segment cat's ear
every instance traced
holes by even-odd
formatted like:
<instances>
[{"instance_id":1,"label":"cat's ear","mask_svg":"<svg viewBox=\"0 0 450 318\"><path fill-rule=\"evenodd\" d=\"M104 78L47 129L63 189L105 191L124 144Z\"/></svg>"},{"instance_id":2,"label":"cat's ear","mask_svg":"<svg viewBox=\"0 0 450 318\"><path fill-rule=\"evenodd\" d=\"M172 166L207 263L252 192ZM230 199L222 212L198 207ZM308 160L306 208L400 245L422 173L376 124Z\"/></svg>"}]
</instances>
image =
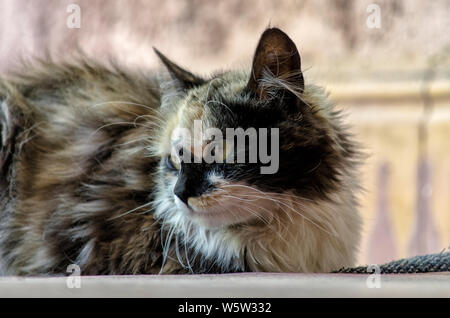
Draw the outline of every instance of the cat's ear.
<instances>
[{"instance_id":1,"label":"cat's ear","mask_svg":"<svg viewBox=\"0 0 450 318\"><path fill-rule=\"evenodd\" d=\"M265 99L271 94L273 87L287 84L288 90L288 94L294 91L300 93L304 91L304 80L301 68L301 61L299 53L294 43L284 32L277 28L269 28L263 33L260 39L255 52L249 81L247 87L249 90L261 99ZM278 84L274 83L273 80L274 78Z\"/></svg>"},{"instance_id":2,"label":"cat's ear","mask_svg":"<svg viewBox=\"0 0 450 318\"><path fill-rule=\"evenodd\" d=\"M155 52L162 62L166 67L171 77L175 82L179 88L184 89L188 89L204 84L205 80L193 74L177 65L171 61L158 50L154 46L153 48Z\"/></svg>"}]
</instances>

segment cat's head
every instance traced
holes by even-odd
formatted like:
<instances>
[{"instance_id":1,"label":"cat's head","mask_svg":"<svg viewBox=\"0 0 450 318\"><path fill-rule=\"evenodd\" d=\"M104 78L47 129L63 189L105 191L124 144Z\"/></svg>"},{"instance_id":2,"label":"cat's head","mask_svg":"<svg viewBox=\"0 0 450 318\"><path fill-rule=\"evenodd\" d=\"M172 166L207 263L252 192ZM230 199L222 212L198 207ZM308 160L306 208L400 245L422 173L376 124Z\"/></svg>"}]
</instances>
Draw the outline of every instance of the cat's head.
<instances>
[{"instance_id":1,"label":"cat's head","mask_svg":"<svg viewBox=\"0 0 450 318\"><path fill-rule=\"evenodd\" d=\"M353 156L344 136L339 134L330 118L320 106L321 100L313 94L318 88L304 84L300 55L293 41L283 32L276 28L270 28L263 33L256 49L251 72L230 71L216 74L206 80L183 69L155 50L168 69L172 79L163 91L162 102L162 111L165 115L165 125L155 148L161 159L159 174L159 199L176 206L176 212L206 227L218 227L247 222L265 222L274 218L280 209L296 200L321 200L339 186L339 177L344 168L345 157Z\"/></svg>"}]
</instances>

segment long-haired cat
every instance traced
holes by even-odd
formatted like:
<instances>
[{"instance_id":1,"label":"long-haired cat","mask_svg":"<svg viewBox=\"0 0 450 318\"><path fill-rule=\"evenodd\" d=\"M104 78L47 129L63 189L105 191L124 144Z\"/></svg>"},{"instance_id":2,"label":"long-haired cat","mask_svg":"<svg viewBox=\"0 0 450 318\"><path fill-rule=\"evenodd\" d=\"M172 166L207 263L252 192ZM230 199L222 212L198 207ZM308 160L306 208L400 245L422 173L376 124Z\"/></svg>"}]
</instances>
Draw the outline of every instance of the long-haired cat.
<instances>
[{"instance_id":1,"label":"long-haired cat","mask_svg":"<svg viewBox=\"0 0 450 318\"><path fill-rule=\"evenodd\" d=\"M0 272L4 274L34 275L64 273L70 264L79 264L82 274L127 274L216 273L250 271L289 272L328 272L354 264L359 241L361 222L355 197L358 190L357 171L360 156L357 148L323 90L304 81L298 50L290 38L278 28L271 28L262 33L250 71L229 71L202 78L183 69L155 50L169 71L170 80L161 81L157 76L124 70L118 67L104 67L88 61L69 64L42 62L23 70L20 74L0 82ZM204 128L215 127L225 132L227 128L277 128L279 165L275 173L261 173L262 161L244 163L228 162L206 163L201 157L198 163L183 161L183 153L193 153L177 128L189 129L203 148L210 142L192 131L197 120Z\"/></svg>"}]
</instances>

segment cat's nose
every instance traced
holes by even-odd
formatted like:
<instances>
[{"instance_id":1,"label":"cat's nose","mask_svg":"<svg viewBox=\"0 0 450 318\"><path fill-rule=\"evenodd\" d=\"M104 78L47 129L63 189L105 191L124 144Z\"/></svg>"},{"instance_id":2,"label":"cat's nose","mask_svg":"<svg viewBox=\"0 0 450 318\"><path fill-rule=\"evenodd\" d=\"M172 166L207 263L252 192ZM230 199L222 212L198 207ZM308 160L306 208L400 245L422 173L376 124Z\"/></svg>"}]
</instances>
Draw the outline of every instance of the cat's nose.
<instances>
[{"instance_id":1,"label":"cat's nose","mask_svg":"<svg viewBox=\"0 0 450 318\"><path fill-rule=\"evenodd\" d=\"M199 164L183 164L182 162L180 169L175 187L174 186L173 192L182 202L189 206L188 199L202 196L206 192L214 187L206 177L205 179L205 172L201 169L203 169L203 165Z\"/></svg>"},{"instance_id":2,"label":"cat's nose","mask_svg":"<svg viewBox=\"0 0 450 318\"><path fill-rule=\"evenodd\" d=\"M174 194L184 203L187 205L188 205L188 200L190 196L189 196L187 192L181 189L174 188Z\"/></svg>"},{"instance_id":3,"label":"cat's nose","mask_svg":"<svg viewBox=\"0 0 450 318\"><path fill-rule=\"evenodd\" d=\"M197 196L194 189L195 189L195 185L187 179L184 175L180 175L175 186L173 191L176 196L184 203L188 206L188 199L191 197Z\"/></svg>"}]
</instances>

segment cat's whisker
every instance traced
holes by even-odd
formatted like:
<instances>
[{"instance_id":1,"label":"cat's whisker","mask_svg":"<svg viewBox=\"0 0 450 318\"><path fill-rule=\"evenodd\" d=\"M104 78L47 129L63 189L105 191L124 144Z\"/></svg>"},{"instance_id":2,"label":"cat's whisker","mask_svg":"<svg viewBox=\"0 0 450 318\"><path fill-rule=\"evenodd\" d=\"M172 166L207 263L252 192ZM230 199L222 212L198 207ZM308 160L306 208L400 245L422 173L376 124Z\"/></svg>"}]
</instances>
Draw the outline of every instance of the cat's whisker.
<instances>
[{"instance_id":1,"label":"cat's whisker","mask_svg":"<svg viewBox=\"0 0 450 318\"><path fill-rule=\"evenodd\" d=\"M130 125L134 126L136 124L132 122L113 122L115 123L111 123L105 124L99 127L89 136L88 141L94 135L103 129L111 126L118 125Z\"/></svg>"},{"instance_id":2,"label":"cat's whisker","mask_svg":"<svg viewBox=\"0 0 450 318\"><path fill-rule=\"evenodd\" d=\"M153 208L137 213L140 214L146 214L155 210L156 208L156 206L152 207Z\"/></svg>"},{"instance_id":3,"label":"cat's whisker","mask_svg":"<svg viewBox=\"0 0 450 318\"><path fill-rule=\"evenodd\" d=\"M272 201L280 204L286 207L295 213L301 216L306 220L308 221L314 225L318 228L324 231L328 234L333 236L337 236L336 235L326 230L326 229L319 225L310 218L304 215L304 213L302 213L296 210L288 204L285 202L282 201L284 200L280 198L275 199L275 198L268 196L263 197L259 196L258 198L260 199L264 199ZM285 200L287 200L288 199L283 199ZM283 209L280 210L284 211Z\"/></svg>"},{"instance_id":4,"label":"cat's whisker","mask_svg":"<svg viewBox=\"0 0 450 318\"><path fill-rule=\"evenodd\" d=\"M143 114L145 115L140 115L135 118L134 122L136 122L140 119L143 118L147 118L147 117L153 120L157 120L159 121L159 124L149 121L148 123L154 124L157 127L161 129L164 127L161 125L165 125L166 123L160 118L156 116L148 114Z\"/></svg>"},{"instance_id":5,"label":"cat's whisker","mask_svg":"<svg viewBox=\"0 0 450 318\"><path fill-rule=\"evenodd\" d=\"M187 265L185 265L179 250L179 235L175 235L175 251L177 258L178 261L183 268L188 269L189 269Z\"/></svg>"},{"instance_id":6,"label":"cat's whisker","mask_svg":"<svg viewBox=\"0 0 450 318\"><path fill-rule=\"evenodd\" d=\"M235 196L228 194L224 196L228 197L240 200L248 203L249 202L254 202L260 200L262 201L267 199L267 196L257 196L249 194L245 194L245 193L243 194L239 194L242 196L250 196L254 198L255 199L245 199L241 197ZM223 189L219 189L226 192L227 193L229 193L229 191ZM291 221L292 223L293 221L293 219L288 215ZM265 209L263 210L269 211L263 207L259 206L259 207ZM270 213L268 214L274 214L272 213L268 212Z\"/></svg>"},{"instance_id":7,"label":"cat's whisker","mask_svg":"<svg viewBox=\"0 0 450 318\"><path fill-rule=\"evenodd\" d=\"M235 196L229 195L221 195L224 197L235 198L241 200L241 201L252 202L259 200L258 198L254 199L249 199L239 198Z\"/></svg>"},{"instance_id":8,"label":"cat's whisker","mask_svg":"<svg viewBox=\"0 0 450 318\"><path fill-rule=\"evenodd\" d=\"M113 220L124 216L128 214L138 210L149 205L153 204L153 202L150 202L146 203L142 205L125 212L116 216L110 218L107 220Z\"/></svg>"},{"instance_id":9,"label":"cat's whisker","mask_svg":"<svg viewBox=\"0 0 450 318\"><path fill-rule=\"evenodd\" d=\"M253 202L259 200L259 199L252 200L244 199L240 197L231 195L223 195L220 197L227 197L235 199L241 201L246 202L247 207L248 205L253 206L260 209L264 209L265 211L270 212L267 214L272 216L272 213L263 207L262 206L249 203L247 202ZM257 213L255 213L255 216L262 219L266 224L270 224L270 221L264 218L265 217ZM219 204L221 204L223 203L219 200L215 198L211 198ZM232 215L234 215L232 211L233 210L229 210L229 213L230 211ZM238 209L243 207L239 205Z\"/></svg>"},{"instance_id":10,"label":"cat's whisker","mask_svg":"<svg viewBox=\"0 0 450 318\"><path fill-rule=\"evenodd\" d=\"M299 215L314 225L318 228L322 230L328 234L332 236L338 236L335 234L330 232L321 226L319 225L310 218L304 215L305 214L298 211L289 205L278 200L273 200L276 201L285 206L295 213ZM280 210L284 211L283 209ZM288 212L286 211L285 211L286 213Z\"/></svg>"},{"instance_id":11,"label":"cat's whisker","mask_svg":"<svg viewBox=\"0 0 450 318\"><path fill-rule=\"evenodd\" d=\"M247 206L240 206L239 208L249 212L264 223L265 225L266 226L270 228L268 229L271 229L269 220L268 220L258 213Z\"/></svg>"},{"instance_id":12,"label":"cat's whisker","mask_svg":"<svg viewBox=\"0 0 450 318\"><path fill-rule=\"evenodd\" d=\"M123 146L127 145L141 141L149 141L149 144L157 139L150 137L152 136L146 136L144 137L143 137L131 140L123 143L117 144L117 146Z\"/></svg>"},{"instance_id":13,"label":"cat's whisker","mask_svg":"<svg viewBox=\"0 0 450 318\"><path fill-rule=\"evenodd\" d=\"M184 242L183 243L185 250L185 257L186 255L186 243L187 225L188 224L184 223L181 226L181 233L183 233L183 237L181 237L178 233L175 237L175 249L177 257L179 261L183 268L188 269L190 273L193 270L190 266L189 260L187 258L185 259L186 263L186 266L184 263L183 258L179 250L179 249L181 245L179 241L180 239Z\"/></svg>"},{"instance_id":14,"label":"cat's whisker","mask_svg":"<svg viewBox=\"0 0 450 318\"><path fill-rule=\"evenodd\" d=\"M210 103L216 103L220 104L220 105L225 107L233 116L234 114L230 107L227 105L219 101L214 100L210 100L206 102L205 106L209 104Z\"/></svg>"},{"instance_id":15,"label":"cat's whisker","mask_svg":"<svg viewBox=\"0 0 450 318\"><path fill-rule=\"evenodd\" d=\"M242 187L250 189L263 195L275 195L286 196L303 199L307 201L315 202L313 200L295 195L293 194L286 194L274 192L267 192L257 189L257 188L246 185L238 184L228 184L220 186L223 188L234 187ZM242 195L246 195L248 194L244 194Z\"/></svg>"},{"instance_id":16,"label":"cat's whisker","mask_svg":"<svg viewBox=\"0 0 450 318\"><path fill-rule=\"evenodd\" d=\"M243 187L251 189L255 191L264 195L265 196L247 193L241 194L242 196L254 198L254 200L269 200L285 206L292 210L296 213L300 215L307 220L312 223L319 228L331 235L333 235L328 231L303 214L289 206L286 202L290 202L294 199L299 204L300 197L294 195L277 193L265 192L250 186L242 185L225 185L221 188L230 187ZM290 199L284 198L274 198L274 196L285 196ZM289 218L292 223L293 220L289 213L285 213ZM240 199L245 201L241 198L234 197ZM307 201L312 201L311 199ZM250 201L252 200L247 200Z\"/></svg>"},{"instance_id":17,"label":"cat's whisker","mask_svg":"<svg viewBox=\"0 0 450 318\"><path fill-rule=\"evenodd\" d=\"M260 205L255 206L258 208L260 208L264 210L274 217L278 216L272 211L270 211L264 207ZM291 222L292 223L294 223L294 220L292 219L292 215L291 217L288 213L287 216Z\"/></svg>"},{"instance_id":18,"label":"cat's whisker","mask_svg":"<svg viewBox=\"0 0 450 318\"><path fill-rule=\"evenodd\" d=\"M162 264L160 269L159 274L161 274L165 264L165 260L166 258L164 255L164 249L165 251L164 244L165 240L164 239L165 228L166 224L166 220L164 218L161 222L160 233L160 239L162 251L163 261L162 259Z\"/></svg>"},{"instance_id":19,"label":"cat's whisker","mask_svg":"<svg viewBox=\"0 0 450 318\"><path fill-rule=\"evenodd\" d=\"M272 226L270 220L264 218L263 215L260 214L256 211L247 206L244 207L240 206L240 207L249 212L253 215L262 220L262 222L286 244L287 247L289 244L285 238L277 231L277 229ZM258 208L258 209L262 207L260 206L254 205L254 207ZM287 228L288 227L284 225L285 231ZM273 217L272 220L276 218L274 217ZM272 214L271 214L272 216L274 215ZM280 225L282 224L280 223L279 223Z\"/></svg>"},{"instance_id":20,"label":"cat's whisker","mask_svg":"<svg viewBox=\"0 0 450 318\"><path fill-rule=\"evenodd\" d=\"M272 226L271 227L271 222L266 222L266 226L282 240L288 247L289 243L277 230L277 229ZM258 214L257 212L253 212L254 215L258 216ZM250 212L252 212L252 210L246 209ZM287 226L284 225L284 228L287 229ZM282 224L280 223L279 223L280 225Z\"/></svg>"},{"instance_id":21,"label":"cat's whisker","mask_svg":"<svg viewBox=\"0 0 450 318\"><path fill-rule=\"evenodd\" d=\"M168 254L171 243L177 224L173 224L175 225L171 225L168 231L164 240L162 240L162 254L163 258L161 267L160 274L161 274L163 270L169 256Z\"/></svg>"},{"instance_id":22,"label":"cat's whisker","mask_svg":"<svg viewBox=\"0 0 450 318\"><path fill-rule=\"evenodd\" d=\"M184 229L184 231L185 234L183 239L184 243L184 247L185 257L190 273L194 273L194 272L190 263L190 258L188 254L187 237L189 237L190 227L191 226L189 222L187 225L184 225L188 228Z\"/></svg>"},{"instance_id":23,"label":"cat's whisker","mask_svg":"<svg viewBox=\"0 0 450 318\"><path fill-rule=\"evenodd\" d=\"M116 122L112 123L109 123L101 126L94 131L88 136L87 141L90 141L93 137L96 134L103 129L111 126L118 125L128 125L136 127L138 126L143 127L149 129L151 129L151 126L149 126L142 124L131 122Z\"/></svg>"},{"instance_id":24,"label":"cat's whisker","mask_svg":"<svg viewBox=\"0 0 450 318\"><path fill-rule=\"evenodd\" d=\"M227 211L232 215L234 219L238 219L238 218L234 212L232 212L234 211L230 209L230 210ZM216 198L210 198L215 201L219 204L219 205L223 203L224 202L222 202Z\"/></svg>"},{"instance_id":25,"label":"cat's whisker","mask_svg":"<svg viewBox=\"0 0 450 318\"><path fill-rule=\"evenodd\" d=\"M261 200L261 201L266 200L267 200L267 197L257 196L256 195L254 200L248 200L238 197L232 196L233 198L246 202L251 205L255 206L258 208L263 209L269 213L269 215L275 216L273 212L271 212L262 206L260 205L256 205L248 203L249 202L253 202ZM287 215L292 223L293 223L293 221L292 217L288 214Z\"/></svg>"}]
</instances>

